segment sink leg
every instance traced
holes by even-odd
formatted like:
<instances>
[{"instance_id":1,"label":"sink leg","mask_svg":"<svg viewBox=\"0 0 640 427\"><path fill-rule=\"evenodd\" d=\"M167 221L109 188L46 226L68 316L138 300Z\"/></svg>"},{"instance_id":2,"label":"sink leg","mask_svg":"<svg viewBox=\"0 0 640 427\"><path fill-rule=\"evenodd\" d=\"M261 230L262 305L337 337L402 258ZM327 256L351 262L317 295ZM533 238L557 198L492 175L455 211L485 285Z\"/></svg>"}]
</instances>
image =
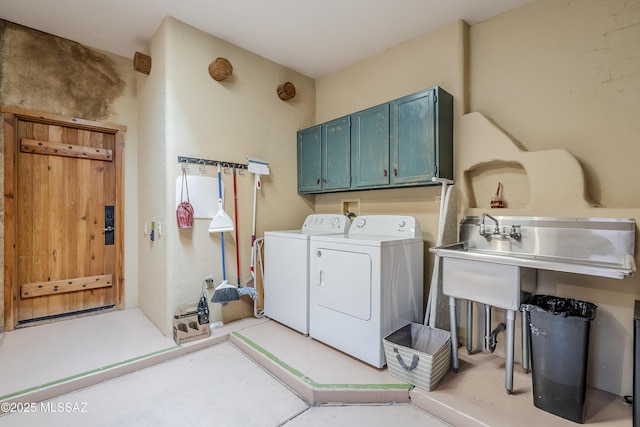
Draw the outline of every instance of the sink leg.
<instances>
[{"instance_id":1,"label":"sink leg","mask_svg":"<svg viewBox=\"0 0 640 427\"><path fill-rule=\"evenodd\" d=\"M529 326L527 320L527 315L526 310L522 310L521 314L522 318L522 365L524 373L529 373L531 368L530 363L530 331Z\"/></svg>"},{"instance_id":2,"label":"sink leg","mask_svg":"<svg viewBox=\"0 0 640 427\"><path fill-rule=\"evenodd\" d=\"M468 354L471 355L473 351L473 301L469 300L467 302L467 332L466 345Z\"/></svg>"},{"instance_id":3,"label":"sink leg","mask_svg":"<svg viewBox=\"0 0 640 427\"><path fill-rule=\"evenodd\" d=\"M506 332L506 345L505 352L506 350L505 373L505 386L507 394L511 396L513 389L514 356L514 344L515 322L515 310L506 310L507 319Z\"/></svg>"},{"instance_id":4,"label":"sink leg","mask_svg":"<svg viewBox=\"0 0 640 427\"><path fill-rule=\"evenodd\" d=\"M457 373L459 368L458 345L457 331L456 310L456 299L453 297L449 297L450 317L451 340L452 350L452 363L453 371Z\"/></svg>"}]
</instances>

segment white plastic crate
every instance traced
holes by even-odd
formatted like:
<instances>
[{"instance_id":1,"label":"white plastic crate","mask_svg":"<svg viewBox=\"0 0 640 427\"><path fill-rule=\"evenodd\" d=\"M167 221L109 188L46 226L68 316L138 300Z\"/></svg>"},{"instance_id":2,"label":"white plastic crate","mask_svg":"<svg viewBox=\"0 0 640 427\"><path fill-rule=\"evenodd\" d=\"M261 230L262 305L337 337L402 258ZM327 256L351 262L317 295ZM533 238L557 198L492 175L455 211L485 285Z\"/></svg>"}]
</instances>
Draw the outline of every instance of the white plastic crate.
<instances>
[{"instance_id":1,"label":"white plastic crate","mask_svg":"<svg viewBox=\"0 0 640 427\"><path fill-rule=\"evenodd\" d=\"M429 391L433 389L449 369L451 356L451 336L450 332L415 323L411 323L383 338L383 344L389 373L393 376L413 385Z\"/></svg>"}]
</instances>

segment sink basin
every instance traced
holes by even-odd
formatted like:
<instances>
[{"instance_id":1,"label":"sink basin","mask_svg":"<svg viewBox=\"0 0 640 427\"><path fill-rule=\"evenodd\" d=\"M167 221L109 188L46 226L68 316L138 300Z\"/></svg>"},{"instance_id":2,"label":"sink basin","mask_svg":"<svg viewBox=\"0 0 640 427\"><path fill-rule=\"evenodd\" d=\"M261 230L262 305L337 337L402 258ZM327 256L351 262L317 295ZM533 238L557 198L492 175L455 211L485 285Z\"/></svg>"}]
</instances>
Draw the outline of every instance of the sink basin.
<instances>
[{"instance_id":1,"label":"sink basin","mask_svg":"<svg viewBox=\"0 0 640 427\"><path fill-rule=\"evenodd\" d=\"M457 298L469 300L508 310L518 310L521 302L521 291L534 293L536 285L536 269L521 265L515 262L518 258L490 254L477 251L470 251L465 249L462 243L435 248L431 250L441 257L442 287L443 294Z\"/></svg>"}]
</instances>

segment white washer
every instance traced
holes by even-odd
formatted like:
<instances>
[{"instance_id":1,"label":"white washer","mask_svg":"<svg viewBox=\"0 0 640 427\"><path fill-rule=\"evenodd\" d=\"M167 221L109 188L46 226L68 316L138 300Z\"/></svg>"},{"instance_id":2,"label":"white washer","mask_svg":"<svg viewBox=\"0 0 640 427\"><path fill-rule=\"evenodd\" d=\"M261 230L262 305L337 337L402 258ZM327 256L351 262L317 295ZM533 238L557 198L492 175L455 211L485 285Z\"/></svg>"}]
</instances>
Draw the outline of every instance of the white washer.
<instances>
[{"instance_id":1,"label":"white washer","mask_svg":"<svg viewBox=\"0 0 640 427\"><path fill-rule=\"evenodd\" d=\"M419 224L412 216L374 215L356 217L347 235L312 236L310 242L310 336L380 369L386 364L383 346L383 337L411 322L421 322L423 309L423 240Z\"/></svg>"},{"instance_id":2,"label":"white washer","mask_svg":"<svg viewBox=\"0 0 640 427\"><path fill-rule=\"evenodd\" d=\"M268 231L264 233L265 250L264 273L264 311L266 316L302 333L309 335L309 240L312 235L327 234L343 234L347 232L351 223L347 216L339 214L313 214L308 216L299 230Z\"/></svg>"}]
</instances>

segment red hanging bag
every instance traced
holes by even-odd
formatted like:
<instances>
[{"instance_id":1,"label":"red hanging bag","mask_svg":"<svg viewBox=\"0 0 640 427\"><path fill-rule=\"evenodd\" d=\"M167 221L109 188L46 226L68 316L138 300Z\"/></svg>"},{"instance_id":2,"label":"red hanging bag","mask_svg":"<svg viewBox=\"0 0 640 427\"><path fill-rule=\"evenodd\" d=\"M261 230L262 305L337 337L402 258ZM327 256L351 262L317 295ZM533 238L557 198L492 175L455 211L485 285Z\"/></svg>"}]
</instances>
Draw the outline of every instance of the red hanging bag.
<instances>
[{"instance_id":1,"label":"red hanging bag","mask_svg":"<svg viewBox=\"0 0 640 427\"><path fill-rule=\"evenodd\" d=\"M183 173L181 191L181 202L178 206L176 210L176 215L179 228L184 229L188 229L192 228L193 223L194 211L193 207L190 203L189 198L188 185L187 180L186 171L183 167ZM184 200L184 189L186 189L187 201Z\"/></svg>"}]
</instances>

